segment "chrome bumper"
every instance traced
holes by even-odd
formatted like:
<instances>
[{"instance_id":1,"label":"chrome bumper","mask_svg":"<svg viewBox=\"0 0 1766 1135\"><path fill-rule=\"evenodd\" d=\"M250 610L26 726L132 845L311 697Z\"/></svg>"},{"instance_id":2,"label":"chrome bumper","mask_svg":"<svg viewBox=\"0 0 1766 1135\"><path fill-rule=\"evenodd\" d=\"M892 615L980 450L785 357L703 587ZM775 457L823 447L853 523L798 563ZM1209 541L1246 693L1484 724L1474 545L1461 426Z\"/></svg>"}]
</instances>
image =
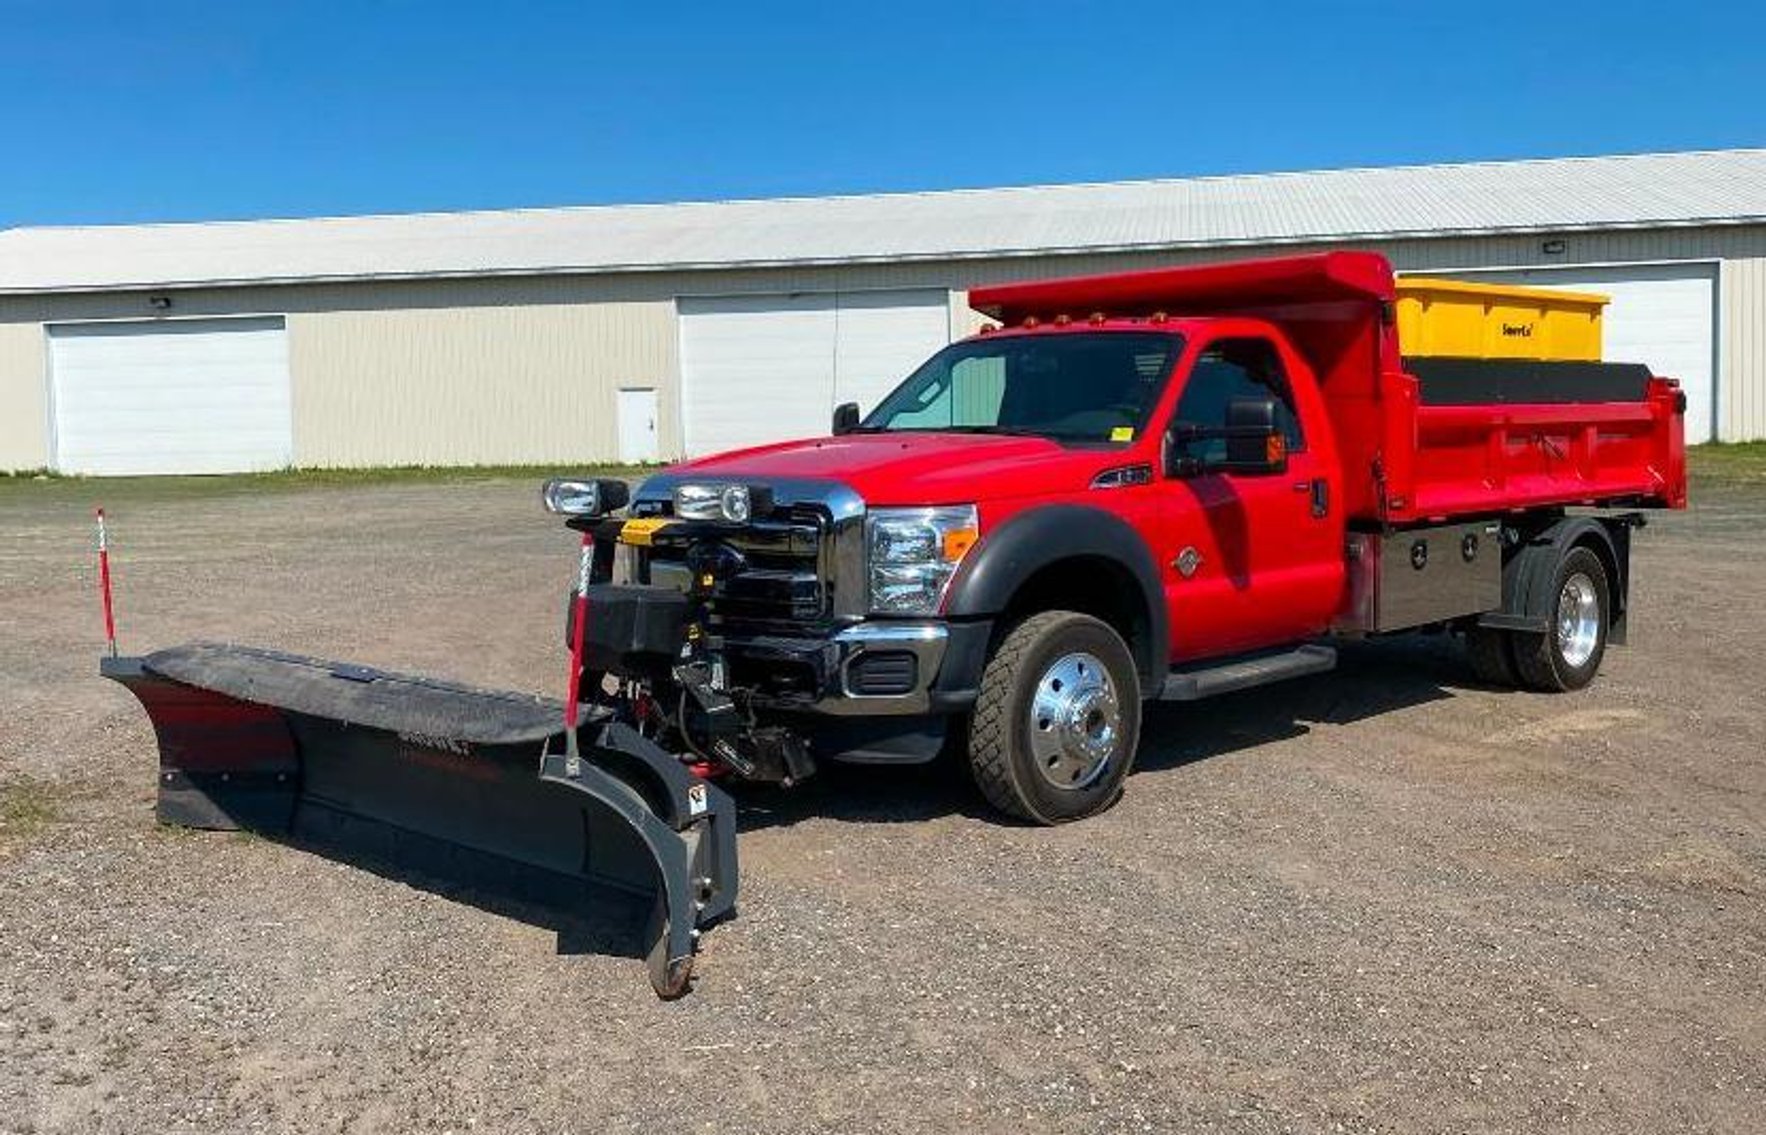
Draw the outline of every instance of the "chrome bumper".
<instances>
[{"instance_id":1,"label":"chrome bumper","mask_svg":"<svg viewBox=\"0 0 1766 1135\"><path fill-rule=\"evenodd\" d=\"M926 714L931 709L931 691L939 675L949 639L949 629L941 622L868 621L852 625L836 633L831 640L835 655L832 688L814 704L813 712L836 716L910 715ZM885 695L855 693L851 687L852 666L869 652L910 653L916 659L916 678L912 689L903 694Z\"/></svg>"}]
</instances>

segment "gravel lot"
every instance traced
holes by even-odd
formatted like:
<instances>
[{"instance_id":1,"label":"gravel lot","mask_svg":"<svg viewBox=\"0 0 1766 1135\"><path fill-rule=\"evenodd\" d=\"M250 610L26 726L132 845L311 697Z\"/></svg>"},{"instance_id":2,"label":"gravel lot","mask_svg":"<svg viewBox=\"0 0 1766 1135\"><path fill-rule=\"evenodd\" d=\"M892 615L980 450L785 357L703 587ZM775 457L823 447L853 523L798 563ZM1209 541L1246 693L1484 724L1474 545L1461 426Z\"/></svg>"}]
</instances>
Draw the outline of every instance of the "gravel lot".
<instances>
[{"instance_id":1,"label":"gravel lot","mask_svg":"<svg viewBox=\"0 0 1766 1135\"><path fill-rule=\"evenodd\" d=\"M268 486L0 484L0 1131L1245 1131L1761 1131L1766 1123L1766 699L1759 661L1766 606L1766 490L1709 490L1692 513L1661 518L1639 540L1633 639L1585 694L1547 697L1477 689L1449 644L1427 640L1351 648L1335 675L1153 715L1140 771L1109 815L1055 831L995 824L949 775L855 769L748 811L741 917L708 935L694 995L662 1005L631 958L561 953L554 932L256 838L158 830L151 818L155 750L144 717L127 693L94 677L99 645L86 509L100 487L112 511L125 650L215 636L529 690L559 686L558 596L572 569L571 536L540 514L526 479Z\"/></svg>"}]
</instances>

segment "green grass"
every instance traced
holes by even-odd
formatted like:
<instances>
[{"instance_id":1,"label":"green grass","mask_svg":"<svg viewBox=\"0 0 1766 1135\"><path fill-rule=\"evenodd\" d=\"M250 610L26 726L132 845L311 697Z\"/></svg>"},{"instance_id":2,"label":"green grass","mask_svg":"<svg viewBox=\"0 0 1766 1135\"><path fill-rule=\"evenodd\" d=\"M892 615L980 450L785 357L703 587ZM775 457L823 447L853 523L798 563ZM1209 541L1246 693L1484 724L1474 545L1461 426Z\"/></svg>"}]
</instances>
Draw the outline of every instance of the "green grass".
<instances>
[{"instance_id":1,"label":"green grass","mask_svg":"<svg viewBox=\"0 0 1766 1135\"><path fill-rule=\"evenodd\" d=\"M656 470L657 466L583 465L561 463L542 465L438 466L401 466L366 468L298 468L266 473L205 476L85 478L65 476L42 470L0 473L0 494L98 495L106 499L126 499L134 497L189 497L339 486L369 486L387 484L431 484L507 480L541 481L564 472L635 478ZM1707 484L1766 484L1766 442L1704 444L1688 449L1690 474L1695 483Z\"/></svg>"},{"instance_id":2,"label":"green grass","mask_svg":"<svg viewBox=\"0 0 1766 1135\"><path fill-rule=\"evenodd\" d=\"M53 796L45 784L32 780L24 780L0 786L0 843L29 841L56 820L59 814Z\"/></svg>"},{"instance_id":3,"label":"green grass","mask_svg":"<svg viewBox=\"0 0 1766 1135\"><path fill-rule=\"evenodd\" d=\"M0 496L31 494L54 496L74 494L110 499L188 497L329 487L395 484L437 484L509 480L540 482L553 475L586 473L601 476L634 478L643 476L660 466L584 465L560 463L543 465L435 466L402 466L363 468L298 468L261 473L204 476L92 477L67 476L42 470L0 473Z\"/></svg>"},{"instance_id":4,"label":"green grass","mask_svg":"<svg viewBox=\"0 0 1766 1135\"><path fill-rule=\"evenodd\" d=\"M1739 484L1766 485L1766 442L1757 441L1742 443L1714 443L1688 448L1689 477L1696 484L1735 485Z\"/></svg>"}]
</instances>

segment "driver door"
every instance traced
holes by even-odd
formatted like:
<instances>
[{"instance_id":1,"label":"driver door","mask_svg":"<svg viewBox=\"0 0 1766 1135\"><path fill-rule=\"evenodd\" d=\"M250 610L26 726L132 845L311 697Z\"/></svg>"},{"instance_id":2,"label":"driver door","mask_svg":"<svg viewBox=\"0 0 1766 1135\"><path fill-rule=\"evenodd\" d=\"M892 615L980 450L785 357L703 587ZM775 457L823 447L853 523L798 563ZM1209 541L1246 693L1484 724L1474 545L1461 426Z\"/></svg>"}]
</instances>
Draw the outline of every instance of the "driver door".
<instances>
[{"instance_id":1,"label":"driver door","mask_svg":"<svg viewBox=\"0 0 1766 1135\"><path fill-rule=\"evenodd\" d=\"M1333 494L1330 464L1308 443L1301 411L1280 350L1272 340L1257 335L1214 339L1201 348L1182 387L1172 421L1207 427L1226 426L1228 405L1235 399L1274 398L1277 424L1286 442L1287 466L1283 472L1244 473L1210 469L1225 457L1226 441L1217 439L1183 443L1199 471L1162 480L1165 546L1160 549L1174 660L1180 662L1296 642L1323 633L1337 610L1344 578L1344 526Z\"/></svg>"}]
</instances>

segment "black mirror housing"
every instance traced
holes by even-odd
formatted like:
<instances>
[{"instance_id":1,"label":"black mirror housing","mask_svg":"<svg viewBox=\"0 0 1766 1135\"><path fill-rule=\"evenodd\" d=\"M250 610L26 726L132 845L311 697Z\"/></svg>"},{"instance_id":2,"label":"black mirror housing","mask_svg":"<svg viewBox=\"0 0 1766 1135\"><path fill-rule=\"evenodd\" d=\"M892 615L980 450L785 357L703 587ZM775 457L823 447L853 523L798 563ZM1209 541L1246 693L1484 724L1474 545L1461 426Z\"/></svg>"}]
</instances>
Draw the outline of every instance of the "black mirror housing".
<instances>
[{"instance_id":1,"label":"black mirror housing","mask_svg":"<svg viewBox=\"0 0 1766 1135\"><path fill-rule=\"evenodd\" d=\"M1235 398L1230 400L1226 409L1226 461L1232 465L1253 466L1270 460L1274 452L1269 445L1271 437L1280 437L1276 417L1276 404L1273 398Z\"/></svg>"},{"instance_id":2,"label":"black mirror housing","mask_svg":"<svg viewBox=\"0 0 1766 1135\"><path fill-rule=\"evenodd\" d=\"M1171 477L1190 477L1216 473L1233 473L1243 475L1271 475L1285 472L1287 468L1286 440L1278 421L1277 402L1272 398L1234 398L1226 406L1226 424L1218 426L1176 422L1167 431L1165 445L1165 473ZM1226 444L1224 457L1209 459L1195 458L1187 451L1192 442L1224 439Z\"/></svg>"},{"instance_id":3,"label":"black mirror housing","mask_svg":"<svg viewBox=\"0 0 1766 1135\"><path fill-rule=\"evenodd\" d=\"M844 402L835 407L832 418L832 432L836 437L853 432L860 423L861 418L859 405L855 402Z\"/></svg>"}]
</instances>

